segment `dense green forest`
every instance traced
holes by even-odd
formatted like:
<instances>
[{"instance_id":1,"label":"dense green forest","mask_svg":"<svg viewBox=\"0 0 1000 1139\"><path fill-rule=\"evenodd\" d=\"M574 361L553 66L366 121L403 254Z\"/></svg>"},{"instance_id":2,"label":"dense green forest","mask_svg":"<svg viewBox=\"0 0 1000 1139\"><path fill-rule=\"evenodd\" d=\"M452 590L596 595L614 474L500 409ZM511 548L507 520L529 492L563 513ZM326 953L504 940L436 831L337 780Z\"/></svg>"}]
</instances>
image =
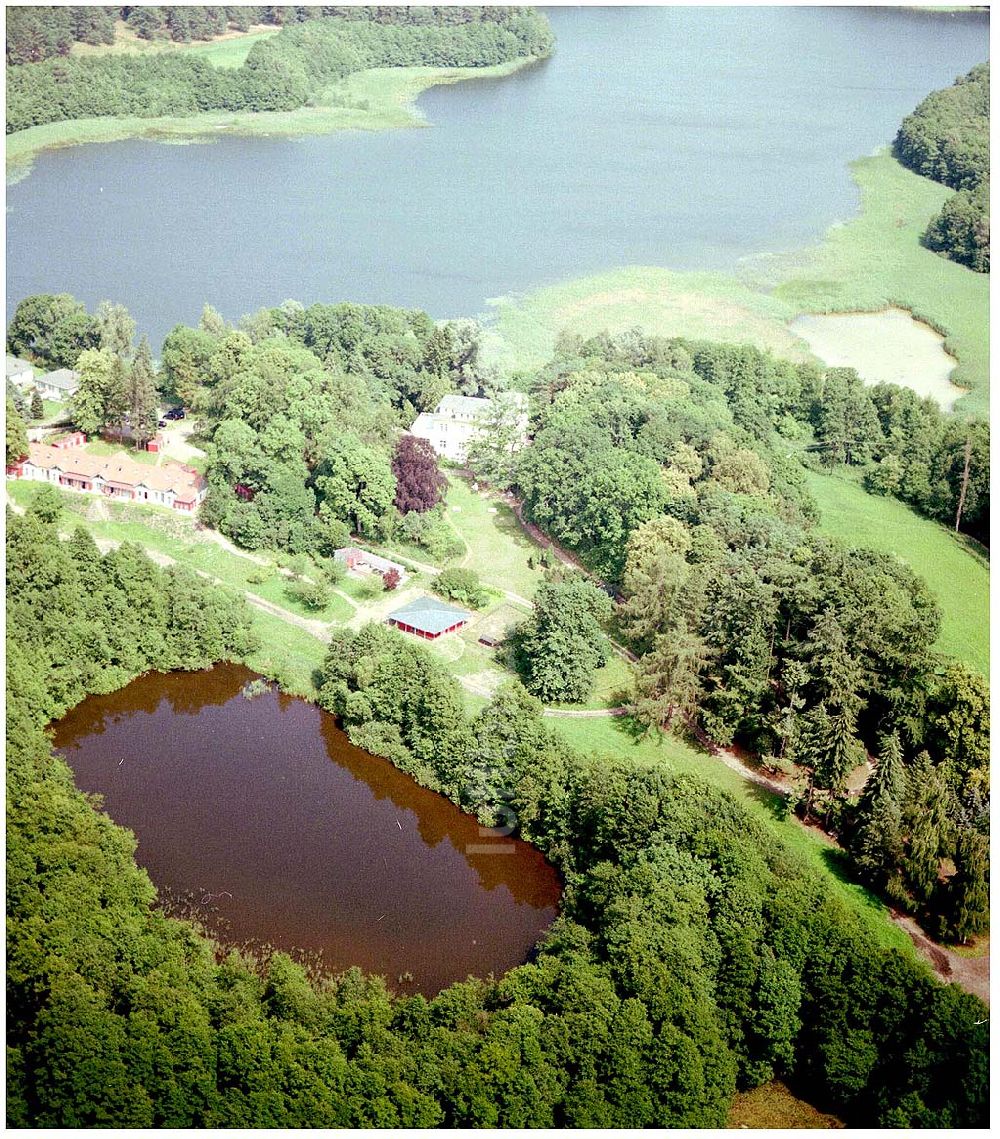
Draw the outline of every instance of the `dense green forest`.
<instances>
[{"instance_id":1,"label":"dense green forest","mask_svg":"<svg viewBox=\"0 0 1000 1139\"><path fill-rule=\"evenodd\" d=\"M255 26L280 26L321 18L353 19L386 24L408 25L461 23L478 17L480 9L467 6L270 6L248 5L218 6L190 5L131 6L18 6L8 9L6 24L7 63L15 65L68 54L75 43L94 46L114 44L117 19L124 21L130 31L140 39L166 41L179 44L208 40L230 31L244 32ZM504 20L503 9L485 9L481 18Z\"/></svg>"},{"instance_id":2,"label":"dense green forest","mask_svg":"<svg viewBox=\"0 0 1000 1139\"><path fill-rule=\"evenodd\" d=\"M965 438L976 439L976 486L970 476L965 501L988 518L988 437L985 427L944 420L932 405L897 387L865 388L852 371L783 363L753 348L628 336L569 342L534 382L537 406L533 444L518 456L513 483L530 518L583 559L621 594L612 627L639 656L632 713L651 729L694 725L719 745L736 741L778 769L803 774L793 802L805 817L819 816L853 853L859 875L944 936L964 941L988 924L989 688L980 676L931 652L939 627L938 610L924 583L896 558L821 537L814 528L815 508L803 484L802 467L784 442L811 427L826 463L869 462L869 480L878 481L890 466L901 486L929 488L934 469L960 478ZM881 757L866 799L851 805L847 779L869 753ZM547 699L571 699L576 670L557 657L556 691L535 689ZM589 607L581 601L560 623L563 640L585 628ZM599 660L586 664L586 646L570 647L572 662L590 677ZM549 644L534 653L538 668L552 667ZM937 871L948 857L959 871L946 880ZM934 458L940 447L953 452L949 460Z\"/></svg>"},{"instance_id":3,"label":"dense green forest","mask_svg":"<svg viewBox=\"0 0 1000 1139\"><path fill-rule=\"evenodd\" d=\"M958 191L929 225L924 239L928 247L979 272L989 272L989 63L974 68L951 87L933 92L903 122L895 140L894 153L906 166Z\"/></svg>"},{"instance_id":4,"label":"dense green forest","mask_svg":"<svg viewBox=\"0 0 1000 1139\"><path fill-rule=\"evenodd\" d=\"M368 68L402 66L481 67L548 54L553 40L544 16L531 8L424 9L430 15L416 21L406 8L336 10L338 15L287 23L278 34L254 44L240 68L224 69L187 52L166 52L148 55L63 56L7 68L7 133L49 122L92 117L185 115L210 110L243 111L283 111L301 107L324 88L351 73Z\"/></svg>"},{"instance_id":5,"label":"dense green forest","mask_svg":"<svg viewBox=\"0 0 1000 1139\"><path fill-rule=\"evenodd\" d=\"M500 978L455 984L435 997L393 997L382 982L351 970L339 977L313 977L282 953L254 961L226 952L158 910L149 880L133 863L134 839L74 790L68 767L50 752L43 726L89 691L109 691L146 668L190 668L248 652L253 644L243 604L180 570L159 570L132 546L102 556L84 532L59 540L55 492L44 491L24 517L8 516L8 1121L15 1126L722 1126L733 1090L783 1075L853 1123L890 1126L984 1126L988 1094L986 1011L980 1003L894 952L879 948L820 881L729 798L691 779L628 763L575 756L545 726L538 703L512 683L475 718L465 717L459 686L421 646L382 626L338 634L325 660L319 699L342 716L352 735L490 822L503 814L560 867L566 882L563 912L533 961Z\"/></svg>"}]
</instances>

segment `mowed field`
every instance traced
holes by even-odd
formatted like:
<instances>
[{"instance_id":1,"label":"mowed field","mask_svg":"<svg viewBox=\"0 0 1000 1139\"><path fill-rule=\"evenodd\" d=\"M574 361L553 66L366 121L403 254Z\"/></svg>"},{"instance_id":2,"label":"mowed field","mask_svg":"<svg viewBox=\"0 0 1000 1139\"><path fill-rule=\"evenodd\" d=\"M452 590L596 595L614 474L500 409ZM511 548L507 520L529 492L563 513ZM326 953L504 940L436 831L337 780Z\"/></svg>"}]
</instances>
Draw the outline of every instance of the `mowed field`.
<instances>
[{"instance_id":1,"label":"mowed field","mask_svg":"<svg viewBox=\"0 0 1000 1139\"><path fill-rule=\"evenodd\" d=\"M942 624L936 648L989 676L989 561L985 550L969 539L957 536L940 524L923 517L895 499L870 495L854 482L839 476L807 472L807 483L821 510L820 530L853 545L895 554L927 583L941 608Z\"/></svg>"},{"instance_id":2,"label":"mowed field","mask_svg":"<svg viewBox=\"0 0 1000 1139\"><path fill-rule=\"evenodd\" d=\"M75 42L70 51L71 56L86 57L98 57L108 55L160 54L173 51L181 51L205 57L216 67L238 67L245 61L254 44L279 32L279 27L259 25L245 32L230 31L210 41L175 42L169 39L144 40L133 32L124 21L116 21L115 42L111 44L92 45Z\"/></svg>"},{"instance_id":3,"label":"mowed field","mask_svg":"<svg viewBox=\"0 0 1000 1139\"><path fill-rule=\"evenodd\" d=\"M629 267L562 283L522 296L492 300L490 352L497 363L512 373L545 364L561 330L588 336L607 330L617 333L636 326L651 334L753 343L790 359L808 359L808 345L789 330L788 323L802 313L873 311L895 306L907 309L945 336L945 348L959 360L952 381L971 390L955 404L956 415L989 416L989 275L978 274L926 250L919 237L951 191L904 168L886 152L854 162L851 170L861 192L861 213L850 222L830 229L819 247L748 260L737 273L676 273L663 268Z\"/></svg>"}]
</instances>

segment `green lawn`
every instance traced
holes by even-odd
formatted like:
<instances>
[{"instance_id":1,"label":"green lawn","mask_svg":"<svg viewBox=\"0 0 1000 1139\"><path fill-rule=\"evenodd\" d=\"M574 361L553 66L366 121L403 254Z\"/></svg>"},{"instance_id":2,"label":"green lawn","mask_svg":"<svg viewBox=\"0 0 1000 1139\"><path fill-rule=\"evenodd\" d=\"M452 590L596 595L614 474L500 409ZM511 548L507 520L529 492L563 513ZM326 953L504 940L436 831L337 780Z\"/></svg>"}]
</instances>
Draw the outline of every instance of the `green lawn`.
<instances>
[{"instance_id":1,"label":"green lawn","mask_svg":"<svg viewBox=\"0 0 1000 1139\"><path fill-rule=\"evenodd\" d=\"M851 881L840 860L839 853L824 835L785 817L779 808L776 796L746 780L717 759L692 747L672 736L652 736L637 740L629 733L630 722L623 718L577 718L549 717L545 723L561 735L578 751L606 757L621 757L661 764L673 772L694 775L731 794L830 883L837 896L856 913L880 943L898 949L913 959L915 955L908 936L888 919L885 905L861 886Z\"/></svg>"},{"instance_id":2,"label":"green lawn","mask_svg":"<svg viewBox=\"0 0 1000 1139\"><path fill-rule=\"evenodd\" d=\"M322 664L327 646L305 631L297 628L277 617L252 607L251 612L254 626L260 638L261 648L247 660L248 667L278 680L286 691L312 700L315 696L314 673Z\"/></svg>"},{"instance_id":3,"label":"green lawn","mask_svg":"<svg viewBox=\"0 0 1000 1139\"><path fill-rule=\"evenodd\" d=\"M180 43L164 38L149 40L138 37L124 21L116 21L115 43L94 45L75 43L70 50L70 56L93 57L109 55L136 55L162 54L168 52L183 52L205 57L215 66L223 68L238 67L244 62L254 44L278 33L279 28L272 27L241 33L227 32L226 37L208 41L194 41L187 43Z\"/></svg>"},{"instance_id":4,"label":"green lawn","mask_svg":"<svg viewBox=\"0 0 1000 1139\"><path fill-rule=\"evenodd\" d=\"M465 543L466 553L454 563L475 570L484 583L500 590L509 590L530 601L542 577L542 570L528 567L528 557L539 553L538 547L522 530L510 507L496 496L473 492L467 479L450 474L447 500L448 520Z\"/></svg>"},{"instance_id":5,"label":"green lawn","mask_svg":"<svg viewBox=\"0 0 1000 1139\"><path fill-rule=\"evenodd\" d=\"M820 530L854 544L896 554L926 581L941 607L942 625L937 647L940 651L956 657L989 676L989 560L980 546L965 538L960 538L941 525L923 517L897 500L870 495L855 483L843 477L807 472L808 485L821 510Z\"/></svg>"},{"instance_id":6,"label":"green lawn","mask_svg":"<svg viewBox=\"0 0 1000 1139\"><path fill-rule=\"evenodd\" d=\"M160 455L142 450L137 450L130 444L126 442L112 443L101 440L91 440L84 448L87 452L95 455L108 457L123 452L136 461L151 466L159 466Z\"/></svg>"},{"instance_id":7,"label":"green lawn","mask_svg":"<svg viewBox=\"0 0 1000 1139\"><path fill-rule=\"evenodd\" d=\"M43 413L39 420L29 419L29 426L53 424L64 420L68 421L69 409L68 404L63 402L43 399Z\"/></svg>"},{"instance_id":8,"label":"green lawn","mask_svg":"<svg viewBox=\"0 0 1000 1139\"><path fill-rule=\"evenodd\" d=\"M896 305L911 310L946 336L946 347L959 361L953 380L972 391L955 405L957 414L988 415L988 275L974 273L923 248L918 238L951 191L902 167L887 152L853 162L851 169L862 195L861 215L848 223L831 228L818 247L749 260L738 273L682 273L654 267L628 267L565 282L518 298L494 299L489 355L507 371L531 369L549 360L558 333L564 329L584 335L639 326L649 333L751 342L790 358L808 358L808 346L788 330L787 323L802 312L874 310Z\"/></svg>"},{"instance_id":9,"label":"green lawn","mask_svg":"<svg viewBox=\"0 0 1000 1139\"><path fill-rule=\"evenodd\" d=\"M627 694L631 686L631 672L629 664L616 653L612 652L606 665L595 673L593 689L590 698L581 704L554 704L549 707L556 709L603 710L627 702Z\"/></svg>"}]
</instances>

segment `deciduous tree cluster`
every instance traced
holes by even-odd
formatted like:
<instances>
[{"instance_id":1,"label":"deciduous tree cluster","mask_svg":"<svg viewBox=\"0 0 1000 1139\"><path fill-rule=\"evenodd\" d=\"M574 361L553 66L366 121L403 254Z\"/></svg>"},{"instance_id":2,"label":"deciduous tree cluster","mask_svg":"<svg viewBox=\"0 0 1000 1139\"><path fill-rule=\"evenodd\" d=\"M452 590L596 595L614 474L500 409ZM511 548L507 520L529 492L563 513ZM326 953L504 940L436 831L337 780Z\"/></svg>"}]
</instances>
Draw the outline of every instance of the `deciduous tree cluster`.
<instances>
[{"instance_id":1,"label":"deciduous tree cluster","mask_svg":"<svg viewBox=\"0 0 1000 1139\"><path fill-rule=\"evenodd\" d=\"M989 118L989 62L974 68L950 87L933 92L903 121L894 144L895 154L908 168L960 191L949 199L927 229L924 239L928 247L979 272L989 272L989 159L990 141Z\"/></svg>"},{"instance_id":2,"label":"deciduous tree cluster","mask_svg":"<svg viewBox=\"0 0 1000 1139\"><path fill-rule=\"evenodd\" d=\"M304 22L288 22L279 34L255 43L241 67L225 69L193 53L167 52L45 59L48 50L37 47L39 16L16 29L17 59L43 59L9 68L7 90L7 133L50 122L89 117L187 115L209 110L248 111L284 111L301 107L320 90L351 73L373 67L424 66L483 66L548 54L553 41L545 16L531 8L457 9L457 18L447 9L428 9L420 21L406 15L406 8L337 10L336 18L324 17L317 7ZM132 8L128 21L138 35L151 39L164 29L177 41L210 37L224 28L228 18L222 8L196 10L180 6L170 8Z\"/></svg>"}]
</instances>

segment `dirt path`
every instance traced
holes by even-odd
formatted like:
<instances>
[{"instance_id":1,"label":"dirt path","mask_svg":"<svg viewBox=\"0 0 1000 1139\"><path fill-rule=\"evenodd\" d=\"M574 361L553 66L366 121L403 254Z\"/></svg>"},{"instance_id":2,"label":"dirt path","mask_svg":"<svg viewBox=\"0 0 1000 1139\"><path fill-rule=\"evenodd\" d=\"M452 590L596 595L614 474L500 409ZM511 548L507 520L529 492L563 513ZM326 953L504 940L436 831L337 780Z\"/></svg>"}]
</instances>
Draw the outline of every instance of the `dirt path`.
<instances>
[{"instance_id":1,"label":"dirt path","mask_svg":"<svg viewBox=\"0 0 1000 1139\"><path fill-rule=\"evenodd\" d=\"M695 723L689 723L689 727L701 746L712 756L722 761L725 765L745 779L778 795L787 796L790 790L787 784L777 779L767 776L751 767L733 750L717 746Z\"/></svg>"},{"instance_id":2,"label":"dirt path","mask_svg":"<svg viewBox=\"0 0 1000 1139\"><path fill-rule=\"evenodd\" d=\"M988 953L979 957L965 957L932 941L912 918L890 907L891 920L906 932L917 950L929 961L938 977L946 982L956 983L966 991L976 996L989 1006L990 1000L990 962Z\"/></svg>"},{"instance_id":3,"label":"dirt path","mask_svg":"<svg viewBox=\"0 0 1000 1139\"><path fill-rule=\"evenodd\" d=\"M248 590L243 590L243 594L249 604L263 611L303 630L325 643L329 642L331 634L331 624L320 620L302 617ZM143 546L143 550L150 559L158 565L165 567L177 564L177 560L159 551ZM108 538L96 538L96 544L103 554L122 545L121 540ZM193 570L198 576L215 584L230 587L221 579L205 571Z\"/></svg>"},{"instance_id":4,"label":"dirt path","mask_svg":"<svg viewBox=\"0 0 1000 1139\"><path fill-rule=\"evenodd\" d=\"M507 500L519 524L528 536L540 547L554 554L562 564L578 570L593 579L597 580L576 556L567 551L558 545L544 533L540 528L523 517L523 503L510 494Z\"/></svg>"},{"instance_id":5,"label":"dirt path","mask_svg":"<svg viewBox=\"0 0 1000 1139\"><path fill-rule=\"evenodd\" d=\"M207 526L196 523L194 528L199 538L216 544L229 553L264 567L278 569L271 560L241 549L219 532Z\"/></svg>"},{"instance_id":6,"label":"dirt path","mask_svg":"<svg viewBox=\"0 0 1000 1139\"><path fill-rule=\"evenodd\" d=\"M594 718L617 717L626 715L628 710L625 706L603 709L561 709L545 708L542 715L549 717L584 718Z\"/></svg>"}]
</instances>

